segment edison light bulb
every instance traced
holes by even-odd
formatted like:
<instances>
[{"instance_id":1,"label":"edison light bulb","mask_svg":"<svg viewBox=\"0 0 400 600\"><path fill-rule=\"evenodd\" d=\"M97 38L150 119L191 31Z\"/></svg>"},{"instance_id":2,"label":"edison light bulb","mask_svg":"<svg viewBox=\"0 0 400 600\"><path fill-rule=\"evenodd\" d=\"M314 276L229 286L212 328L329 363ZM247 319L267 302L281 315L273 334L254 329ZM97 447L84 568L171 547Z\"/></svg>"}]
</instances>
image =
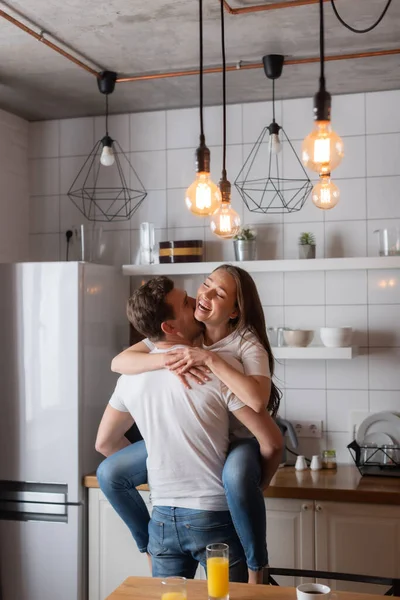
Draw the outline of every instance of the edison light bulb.
<instances>
[{"instance_id":1,"label":"edison light bulb","mask_svg":"<svg viewBox=\"0 0 400 600\"><path fill-rule=\"evenodd\" d=\"M329 175L322 175L319 183L315 185L312 191L312 201L318 208L326 210L331 209L335 207L339 201L340 197L340 191L338 187L332 182Z\"/></svg>"},{"instance_id":2,"label":"edison light bulb","mask_svg":"<svg viewBox=\"0 0 400 600\"><path fill-rule=\"evenodd\" d=\"M114 164L115 160L113 150L111 146L104 145L103 148L100 159L101 164L104 166L111 166Z\"/></svg>"},{"instance_id":3,"label":"edison light bulb","mask_svg":"<svg viewBox=\"0 0 400 600\"><path fill-rule=\"evenodd\" d=\"M230 203L223 202L221 206L212 217L210 223L211 231L216 235L222 238L227 239L234 237L239 232L241 221L238 213L232 208Z\"/></svg>"},{"instance_id":4,"label":"edison light bulb","mask_svg":"<svg viewBox=\"0 0 400 600\"><path fill-rule=\"evenodd\" d=\"M281 152L282 148L278 133L271 133L269 137L269 150L270 154L275 155L279 154Z\"/></svg>"},{"instance_id":5,"label":"edison light bulb","mask_svg":"<svg viewBox=\"0 0 400 600\"><path fill-rule=\"evenodd\" d=\"M321 175L325 175L329 173L339 165L344 155L344 148L342 139L332 129L330 121L316 121L314 130L304 139L302 147L302 161L305 166Z\"/></svg>"},{"instance_id":6,"label":"edison light bulb","mask_svg":"<svg viewBox=\"0 0 400 600\"><path fill-rule=\"evenodd\" d=\"M198 216L209 216L214 214L221 206L221 193L217 185L210 179L210 173L204 171L196 173L196 179L189 187L186 192L185 201L187 208L194 214Z\"/></svg>"}]
</instances>

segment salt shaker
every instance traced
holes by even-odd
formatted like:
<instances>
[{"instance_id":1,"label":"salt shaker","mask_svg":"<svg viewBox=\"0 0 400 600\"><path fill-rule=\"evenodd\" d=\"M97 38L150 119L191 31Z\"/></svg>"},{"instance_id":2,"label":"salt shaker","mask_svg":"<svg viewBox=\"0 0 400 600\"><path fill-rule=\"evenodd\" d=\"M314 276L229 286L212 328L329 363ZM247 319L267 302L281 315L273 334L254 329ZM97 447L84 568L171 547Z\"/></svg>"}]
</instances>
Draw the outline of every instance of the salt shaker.
<instances>
[{"instance_id":1,"label":"salt shaker","mask_svg":"<svg viewBox=\"0 0 400 600\"><path fill-rule=\"evenodd\" d=\"M303 455L299 455L297 458L295 465L295 469L299 471L302 471L307 469L307 466L305 458Z\"/></svg>"},{"instance_id":2,"label":"salt shaker","mask_svg":"<svg viewBox=\"0 0 400 600\"><path fill-rule=\"evenodd\" d=\"M322 464L321 457L318 455L313 455L312 458L310 466L310 469L314 471L321 470L322 468Z\"/></svg>"}]
</instances>

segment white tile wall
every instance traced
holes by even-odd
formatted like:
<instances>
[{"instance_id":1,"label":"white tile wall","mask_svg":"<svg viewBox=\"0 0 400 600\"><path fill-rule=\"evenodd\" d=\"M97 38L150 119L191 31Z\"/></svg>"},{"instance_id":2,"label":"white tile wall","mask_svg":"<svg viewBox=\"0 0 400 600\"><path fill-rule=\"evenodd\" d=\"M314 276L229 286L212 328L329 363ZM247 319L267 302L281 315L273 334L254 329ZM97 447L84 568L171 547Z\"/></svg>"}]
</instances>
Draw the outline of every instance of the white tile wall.
<instances>
[{"instance_id":1,"label":"white tile wall","mask_svg":"<svg viewBox=\"0 0 400 600\"><path fill-rule=\"evenodd\" d=\"M301 451L313 451L327 447L336 447L339 460L350 460L345 445L350 441L349 414L351 410L400 410L400 274L394 271L256 274L256 279L268 327L282 325L317 329L325 325L351 325L356 329L355 340L361 347L358 356L350 361L280 361L276 367L276 375L284 392L281 414L290 419L323 420L325 432L321 441L302 441ZM341 200L336 208L327 212L319 211L309 200L300 212L288 215L259 215L249 212L233 187L233 204L245 223L254 225L259 232L258 257L262 259L298 258L298 236L303 232L312 232L317 239L317 257L378 255L378 245L374 230L400 223L400 120L398 108L400 91L343 95L333 98L332 113L333 127L345 142L345 159L331 177L341 189ZM199 141L199 116L197 108L110 116L109 131L128 155L148 191L148 196L139 211L127 223L104 226L105 261L115 264L138 261L139 242L138 227L143 220L154 221L157 239L201 239L205 241L205 260L228 261L233 259L232 242L222 242L210 233L207 219L195 218L184 206L184 193L195 177L195 150ZM95 118L30 123L30 203L29 220L32 260L65 259L65 229L79 226L83 219L66 194L85 157L95 142L104 135L104 118ZM272 117L271 102L228 106L228 177L233 184L256 139ZM276 116L298 153L303 139L312 129L312 98L277 101ZM212 178L218 183L222 160L221 133L221 106L205 108L205 134L211 152ZM286 176L294 174L297 166L286 146L279 160ZM201 278L176 277L193 295ZM321 343L317 331L313 343Z\"/></svg>"}]
</instances>

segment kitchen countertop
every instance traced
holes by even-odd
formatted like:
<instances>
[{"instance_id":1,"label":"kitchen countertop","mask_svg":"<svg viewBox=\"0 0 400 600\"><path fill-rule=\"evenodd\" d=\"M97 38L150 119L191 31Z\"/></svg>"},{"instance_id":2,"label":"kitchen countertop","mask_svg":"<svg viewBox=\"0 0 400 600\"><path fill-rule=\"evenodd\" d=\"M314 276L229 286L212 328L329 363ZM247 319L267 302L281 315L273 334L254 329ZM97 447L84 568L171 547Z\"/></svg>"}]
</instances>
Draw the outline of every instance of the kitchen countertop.
<instances>
[{"instance_id":1,"label":"kitchen countertop","mask_svg":"<svg viewBox=\"0 0 400 600\"><path fill-rule=\"evenodd\" d=\"M350 502L391 505L400 505L400 478L386 477L361 477L356 467L349 465L339 465L337 470L306 471L298 472L292 467L284 467L278 470L264 496L268 498L306 499L320 501ZM88 488L99 488L95 473L84 477L84 485ZM138 490L149 491L148 485L138 486Z\"/></svg>"}]
</instances>

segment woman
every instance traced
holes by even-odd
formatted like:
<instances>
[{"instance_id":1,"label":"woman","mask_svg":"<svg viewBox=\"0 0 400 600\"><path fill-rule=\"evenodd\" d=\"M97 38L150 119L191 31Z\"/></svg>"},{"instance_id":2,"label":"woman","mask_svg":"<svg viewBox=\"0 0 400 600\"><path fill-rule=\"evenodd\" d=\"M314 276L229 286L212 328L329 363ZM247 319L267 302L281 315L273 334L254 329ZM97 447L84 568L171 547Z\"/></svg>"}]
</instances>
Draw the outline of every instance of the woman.
<instances>
[{"instance_id":1,"label":"woman","mask_svg":"<svg viewBox=\"0 0 400 600\"><path fill-rule=\"evenodd\" d=\"M136 345L117 356L112 362L112 370L126 374L133 374L167 367L181 377L191 376L197 383L202 383L207 377L204 373L205 367L216 376L243 402L257 412L264 410L266 405L271 416L275 416L279 407L280 393L272 381L274 361L266 332L264 313L254 281L245 270L229 265L222 265L211 274L199 288L196 301L195 318L204 324L203 346L186 348L161 354L149 354L153 344L147 340ZM249 573L249 583L262 583L262 568L268 564L266 544L266 524L264 500L261 486L263 482L268 484L273 473L261 473L261 467L258 443L243 426L233 419L231 429L231 447L223 470L223 482L229 508L235 527L245 551ZM137 500L138 494L134 487L146 481L145 463L146 451L142 441L106 459L100 466L98 472L100 487L129 527L140 548L138 540L139 520L143 523L143 512ZM224 354L234 355L243 365L244 373L240 373L223 359ZM280 432L271 420L271 436L280 436ZM129 499L133 505L129 511Z\"/></svg>"}]
</instances>

